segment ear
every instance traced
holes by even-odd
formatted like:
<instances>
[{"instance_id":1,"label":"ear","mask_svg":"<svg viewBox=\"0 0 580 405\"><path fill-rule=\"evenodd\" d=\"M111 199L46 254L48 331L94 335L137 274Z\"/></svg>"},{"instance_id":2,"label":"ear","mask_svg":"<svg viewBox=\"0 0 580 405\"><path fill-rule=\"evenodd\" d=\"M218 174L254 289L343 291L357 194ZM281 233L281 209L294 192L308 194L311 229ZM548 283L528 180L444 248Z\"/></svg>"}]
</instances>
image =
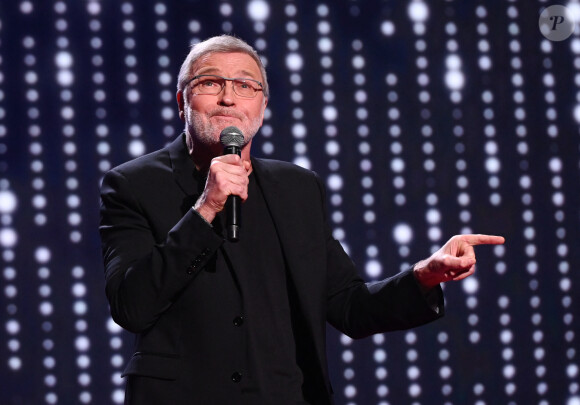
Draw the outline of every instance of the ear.
<instances>
[{"instance_id":1,"label":"ear","mask_svg":"<svg viewBox=\"0 0 580 405\"><path fill-rule=\"evenodd\" d=\"M265 111L266 108L268 103L268 99L266 98L264 98L264 100L262 108L261 116L261 120L260 127L263 123L263 122Z\"/></svg>"},{"instance_id":2,"label":"ear","mask_svg":"<svg viewBox=\"0 0 580 405\"><path fill-rule=\"evenodd\" d=\"M177 91L176 96L178 106L179 116L182 121L185 121L185 114L184 109L185 109L183 96L183 92L181 91Z\"/></svg>"}]
</instances>

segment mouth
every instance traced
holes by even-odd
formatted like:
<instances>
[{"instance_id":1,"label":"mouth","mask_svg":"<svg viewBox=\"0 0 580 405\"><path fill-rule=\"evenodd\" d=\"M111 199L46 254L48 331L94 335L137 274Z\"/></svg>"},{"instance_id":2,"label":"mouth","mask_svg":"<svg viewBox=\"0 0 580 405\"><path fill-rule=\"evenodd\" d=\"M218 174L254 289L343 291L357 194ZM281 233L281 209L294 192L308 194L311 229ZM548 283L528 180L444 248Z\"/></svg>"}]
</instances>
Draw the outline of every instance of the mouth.
<instances>
[{"instance_id":1,"label":"mouth","mask_svg":"<svg viewBox=\"0 0 580 405\"><path fill-rule=\"evenodd\" d=\"M214 113L210 115L211 118L226 119L234 119L243 120L243 117L239 114L234 111L229 111L219 110L214 112Z\"/></svg>"}]
</instances>

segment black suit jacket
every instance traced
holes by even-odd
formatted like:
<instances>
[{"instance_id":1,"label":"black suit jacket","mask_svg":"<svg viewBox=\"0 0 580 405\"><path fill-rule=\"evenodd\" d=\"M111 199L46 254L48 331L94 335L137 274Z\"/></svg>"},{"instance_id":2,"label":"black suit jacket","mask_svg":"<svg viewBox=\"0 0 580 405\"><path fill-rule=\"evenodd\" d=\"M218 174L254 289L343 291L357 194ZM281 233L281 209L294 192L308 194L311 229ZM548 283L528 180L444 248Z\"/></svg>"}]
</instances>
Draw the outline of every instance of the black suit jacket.
<instances>
[{"instance_id":1,"label":"black suit jacket","mask_svg":"<svg viewBox=\"0 0 580 405\"><path fill-rule=\"evenodd\" d=\"M191 208L198 196L198 185L193 177L194 167L182 135L167 147L119 166L104 175L101 193L101 222L100 229L105 267L106 291L113 319L124 328L136 334L136 349L125 370L128 376L127 403L230 404L237 388L229 379L241 343L231 342L236 339L229 329L215 326L224 309L204 306L204 301L220 293L229 306L235 307L241 298L235 284L214 285L204 268L223 246L223 239ZM289 274L303 318L297 356L305 377L303 390L307 400L316 404L332 404L332 391L328 376L325 342L326 322L353 338L361 338L376 333L409 328L431 321L443 315L443 301L440 289L438 312L429 306L409 270L383 281L366 285L358 275L355 266L332 235L326 217L324 188L319 178L312 172L285 162L252 159L254 173L261 187L278 235ZM211 346L233 348L213 352L211 347L199 347L197 342L208 330L213 333Z\"/></svg>"}]
</instances>

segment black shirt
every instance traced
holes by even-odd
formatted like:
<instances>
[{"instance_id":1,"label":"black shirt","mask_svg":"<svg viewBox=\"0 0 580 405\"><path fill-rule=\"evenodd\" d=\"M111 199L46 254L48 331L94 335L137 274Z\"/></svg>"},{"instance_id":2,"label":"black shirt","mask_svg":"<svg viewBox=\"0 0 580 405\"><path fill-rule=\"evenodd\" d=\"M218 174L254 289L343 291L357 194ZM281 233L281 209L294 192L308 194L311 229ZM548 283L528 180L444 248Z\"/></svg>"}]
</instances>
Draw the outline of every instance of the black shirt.
<instances>
[{"instance_id":1,"label":"black shirt","mask_svg":"<svg viewBox=\"0 0 580 405\"><path fill-rule=\"evenodd\" d=\"M296 346L292 324L292 312L297 310L295 303L290 301L288 292L289 282L283 254L276 230L264 198L254 174L250 174L249 181L248 199L242 205L242 221L239 242L225 241L222 251L224 260L217 259L217 271L229 271L235 278L241 292L243 313L236 316L238 327L245 329L246 360L244 369L236 374L244 403L249 405L266 404L306 404L302 395L303 375L296 361ZM222 212L214 223L217 232L224 232L225 214Z\"/></svg>"}]
</instances>

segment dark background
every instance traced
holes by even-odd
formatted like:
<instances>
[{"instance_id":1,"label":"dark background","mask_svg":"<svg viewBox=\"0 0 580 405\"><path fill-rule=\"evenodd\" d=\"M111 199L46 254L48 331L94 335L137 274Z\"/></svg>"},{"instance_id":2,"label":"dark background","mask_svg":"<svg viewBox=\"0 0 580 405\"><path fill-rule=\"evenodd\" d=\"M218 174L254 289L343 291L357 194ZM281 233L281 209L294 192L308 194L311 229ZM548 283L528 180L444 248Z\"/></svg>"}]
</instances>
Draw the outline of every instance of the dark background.
<instances>
[{"instance_id":1,"label":"dark background","mask_svg":"<svg viewBox=\"0 0 580 405\"><path fill-rule=\"evenodd\" d=\"M577 33L558 43L543 38L537 22L545 1L211 1L33 1L1 0L0 11L0 404L122 404L124 382L119 376L131 351L132 339L111 322L103 290L103 272L98 239L98 185L104 172L117 164L162 147L182 131L175 104L176 75L191 43L223 32L236 34L257 48L267 64L271 93L265 126L253 142L254 155L292 161L315 170L327 181L330 216L337 236L368 281L388 277L430 254L454 234L470 232L500 234L508 239L504 247L479 246L477 276L445 286L447 317L420 329L377 336L354 342L329 329L329 358L337 404L580 404L578 341L580 180L580 39Z\"/></svg>"}]
</instances>

